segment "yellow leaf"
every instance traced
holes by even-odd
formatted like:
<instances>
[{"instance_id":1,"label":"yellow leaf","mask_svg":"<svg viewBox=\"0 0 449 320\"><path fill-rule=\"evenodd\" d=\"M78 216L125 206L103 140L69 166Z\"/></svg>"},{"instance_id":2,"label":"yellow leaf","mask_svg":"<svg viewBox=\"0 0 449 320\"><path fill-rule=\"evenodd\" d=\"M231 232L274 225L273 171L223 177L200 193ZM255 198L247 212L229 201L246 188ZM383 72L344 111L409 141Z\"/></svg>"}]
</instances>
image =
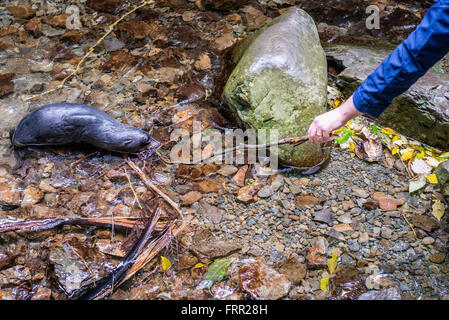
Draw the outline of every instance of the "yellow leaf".
<instances>
[{"instance_id":1,"label":"yellow leaf","mask_svg":"<svg viewBox=\"0 0 449 320\"><path fill-rule=\"evenodd\" d=\"M445 205L439 200L435 200L435 201L432 207L432 213L439 222L444 215L445 213Z\"/></svg>"},{"instance_id":2,"label":"yellow leaf","mask_svg":"<svg viewBox=\"0 0 449 320\"><path fill-rule=\"evenodd\" d=\"M438 157L445 158L449 158L449 152L446 152L442 154Z\"/></svg>"},{"instance_id":3,"label":"yellow leaf","mask_svg":"<svg viewBox=\"0 0 449 320\"><path fill-rule=\"evenodd\" d=\"M427 179L430 183L435 184L439 183L438 182L438 180L436 174L429 174L427 177Z\"/></svg>"},{"instance_id":4,"label":"yellow leaf","mask_svg":"<svg viewBox=\"0 0 449 320\"><path fill-rule=\"evenodd\" d=\"M423 158L425 155L424 151L422 151L416 155L416 158L419 159L423 159Z\"/></svg>"},{"instance_id":5,"label":"yellow leaf","mask_svg":"<svg viewBox=\"0 0 449 320\"><path fill-rule=\"evenodd\" d=\"M400 139L401 137L399 135L395 135L392 139L391 141L393 142Z\"/></svg>"},{"instance_id":6,"label":"yellow leaf","mask_svg":"<svg viewBox=\"0 0 449 320\"><path fill-rule=\"evenodd\" d=\"M338 99L334 101L335 106L337 107L341 104L341 100Z\"/></svg>"},{"instance_id":7,"label":"yellow leaf","mask_svg":"<svg viewBox=\"0 0 449 320\"><path fill-rule=\"evenodd\" d=\"M402 161L406 161L410 159L414 155L415 151L414 150L410 150L406 149L406 150L403 154L402 152L401 159Z\"/></svg>"},{"instance_id":8,"label":"yellow leaf","mask_svg":"<svg viewBox=\"0 0 449 320\"><path fill-rule=\"evenodd\" d=\"M327 264L330 274L333 274L335 272L338 262L338 255L334 253L332 253L332 257L328 259L327 260Z\"/></svg>"},{"instance_id":9,"label":"yellow leaf","mask_svg":"<svg viewBox=\"0 0 449 320\"><path fill-rule=\"evenodd\" d=\"M329 277L325 277L320 280L320 289L327 292L329 291Z\"/></svg>"},{"instance_id":10,"label":"yellow leaf","mask_svg":"<svg viewBox=\"0 0 449 320\"><path fill-rule=\"evenodd\" d=\"M355 146L353 142L352 144L350 144L348 148L353 152L355 151Z\"/></svg>"},{"instance_id":11,"label":"yellow leaf","mask_svg":"<svg viewBox=\"0 0 449 320\"><path fill-rule=\"evenodd\" d=\"M393 148L391 152L392 152L393 155L397 154L399 150L399 149L397 146Z\"/></svg>"},{"instance_id":12,"label":"yellow leaf","mask_svg":"<svg viewBox=\"0 0 449 320\"><path fill-rule=\"evenodd\" d=\"M381 132L387 134L395 135L396 133L395 131L389 128L385 128L381 129Z\"/></svg>"},{"instance_id":13,"label":"yellow leaf","mask_svg":"<svg viewBox=\"0 0 449 320\"><path fill-rule=\"evenodd\" d=\"M166 270L170 269L171 265L172 265L171 261L167 258L163 256L161 256L161 262L162 268L164 271L168 271Z\"/></svg>"},{"instance_id":14,"label":"yellow leaf","mask_svg":"<svg viewBox=\"0 0 449 320\"><path fill-rule=\"evenodd\" d=\"M201 263L197 263L193 268L195 269L203 267L208 265L209 263L210 265L210 262L206 264Z\"/></svg>"}]
</instances>

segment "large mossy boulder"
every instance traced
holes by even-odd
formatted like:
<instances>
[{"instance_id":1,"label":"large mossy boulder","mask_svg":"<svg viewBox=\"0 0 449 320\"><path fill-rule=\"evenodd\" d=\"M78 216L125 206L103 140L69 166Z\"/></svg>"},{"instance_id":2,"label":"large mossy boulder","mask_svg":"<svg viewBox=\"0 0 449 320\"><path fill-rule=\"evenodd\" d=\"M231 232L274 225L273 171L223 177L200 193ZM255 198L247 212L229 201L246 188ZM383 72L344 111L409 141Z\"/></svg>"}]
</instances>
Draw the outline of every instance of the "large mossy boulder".
<instances>
[{"instance_id":1,"label":"large mossy boulder","mask_svg":"<svg viewBox=\"0 0 449 320\"><path fill-rule=\"evenodd\" d=\"M327 65L325 55L320 43L316 27L311 17L303 10L294 8L289 10L238 44L233 51L233 59L237 64L228 80L223 93L223 98L242 126L255 129L277 129L281 138L307 135L308 127L316 116L326 111L327 95ZM317 144L306 143L298 147L285 146L279 147L279 159L283 164L301 167L307 167L317 165L324 157L321 147Z\"/></svg>"},{"instance_id":2,"label":"large mossy boulder","mask_svg":"<svg viewBox=\"0 0 449 320\"><path fill-rule=\"evenodd\" d=\"M391 104L377 120L382 125L390 127L405 135L409 136L430 145L444 149L449 149L449 74L442 68L439 62L404 93L393 100ZM339 61L343 69L338 77L343 88L345 96L349 97L389 54L394 50L394 46L389 48L381 48L346 45L331 45L325 47L326 54L333 59Z\"/></svg>"}]
</instances>

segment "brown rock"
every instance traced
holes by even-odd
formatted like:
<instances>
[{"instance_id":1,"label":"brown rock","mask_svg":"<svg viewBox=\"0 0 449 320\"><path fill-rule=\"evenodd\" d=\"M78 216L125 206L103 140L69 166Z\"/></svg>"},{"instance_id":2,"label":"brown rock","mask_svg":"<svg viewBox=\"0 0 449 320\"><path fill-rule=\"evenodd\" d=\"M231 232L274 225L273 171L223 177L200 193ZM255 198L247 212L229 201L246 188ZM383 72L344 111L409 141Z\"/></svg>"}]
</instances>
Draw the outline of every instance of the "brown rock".
<instances>
[{"instance_id":1,"label":"brown rock","mask_svg":"<svg viewBox=\"0 0 449 320\"><path fill-rule=\"evenodd\" d=\"M25 189L23 193L23 197L21 205L23 207L30 207L35 204L39 202L43 197L43 192L39 189L31 185L30 185L25 188Z\"/></svg>"},{"instance_id":2,"label":"brown rock","mask_svg":"<svg viewBox=\"0 0 449 320\"><path fill-rule=\"evenodd\" d=\"M196 13L191 11L185 11L182 15L182 17L183 21L188 22L193 20L196 15Z\"/></svg>"},{"instance_id":3,"label":"brown rock","mask_svg":"<svg viewBox=\"0 0 449 320\"><path fill-rule=\"evenodd\" d=\"M251 31L256 30L260 28L267 22L272 19L267 19L267 18L261 11L256 9L252 6L247 5L249 6L245 6L242 10L245 14L247 22L247 31Z\"/></svg>"},{"instance_id":4,"label":"brown rock","mask_svg":"<svg viewBox=\"0 0 449 320\"><path fill-rule=\"evenodd\" d=\"M186 205L187 206L192 204L202 198L202 193L197 191L191 191L180 197L181 203L182 205Z\"/></svg>"},{"instance_id":5,"label":"brown rock","mask_svg":"<svg viewBox=\"0 0 449 320\"><path fill-rule=\"evenodd\" d=\"M125 67L126 66L130 66L135 64L136 62L136 58L131 55L128 51L124 50L118 50L120 51L115 51L112 55L101 67L102 70L113 71L118 71Z\"/></svg>"},{"instance_id":6,"label":"brown rock","mask_svg":"<svg viewBox=\"0 0 449 320\"><path fill-rule=\"evenodd\" d=\"M404 200L398 200L390 197L388 198L382 198L378 200L380 208L385 211L391 211L396 210L398 206L404 204Z\"/></svg>"},{"instance_id":7,"label":"brown rock","mask_svg":"<svg viewBox=\"0 0 449 320\"><path fill-rule=\"evenodd\" d=\"M41 19L39 18L34 18L30 20L29 20L25 26L25 30L26 30L32 33L36 36L40 35L42 30L42 26Z\"/></svg>"},{"instance_id":8,"label":"brown rock","mask_svg":"<svg viewBox=\"0 0 449 320\"><path fill-rule=\"evenodd\" d=\"M87 3L88 6L95 10L104 12L113 13L115 10L121 6L122 2L121 0L89 0Z\"/></svg>"},{"instance_id":9,"label":"brown rock","mask_svg":"<svg viewBox=\"0 0 449 320\"><path fill-rule=\"evenodd\" d=\"M3 51L14 47L14 44L12 42L0 40L0 51ZM1 79L0 81L1 83Z\"/></svg>"},{"instance_id":10,"label":"brown rock","mask_svg":"<svg viewBox=\"0 0 449 320\"><path fill-rule=\"evenodd\" d=\"M372 210L376 209L379 205L379 202L376 200L369 200L363 204L363 208L368 210Z\"/></svg>"},{"instance_id":11,"label":"brown rock","mask_svg":"<svg viewBox=\"0 0 449 320\"><path fill-rule=\"evenodd\" d=\"M198 263L198 259L194 256L189 254L179 254L178 270L181 271L187 269L189 269L196 265Z\"/></svg>"},{"instance_id":12,"label":"brown rock","mask_svg":"<svg viewBox=\"0 0 449 320\"><path fill-rule=\"evenodd\" d=\"M26 4L22 4L24 5L6 7L8 8L6 9L14 16L21 19L28 19L34 16L36 11Z\"/></svg>"},{"instance_id":13,"label":"brown rock","mask_svg":"<svg viewBox=\"0 0 449 320\"><path fill-rule=\"evenodd\" d=\"M118 24L118 29L120 37L123 40L131 41L134 40L141 40L145 38L150 35L151 29L149 25L146 22L142 21L128 21L126 22L122 22Z\"/></svg>"},{"instance_id":14,"label":"brown rock","mask_svg":"<svg viewBox=\"0 0 449 320\"><path fill-rule=\"evenodd\" d=\"M15 75L16 74L6 71L0 71L0 98L1 98L10 94L15 91L14 90L14 84L12 81Z\"/></svg>"},{"instance_id":15,"label":"brown rock","mask_svg":"<svg viewBox=\"0 0 449 320\"><path fill-rule=\"evenodd\" d=\"M239 271L240 288L248 293L255 299L260 299L277 300L287 295L291 287L291 283L286 275L281 274L267 265L265 261L262 257L258 257L255 262L251 262L243 266Z\"/></svg>"},{"instance_id":16,"label":"brown rock","mask_svg":"<svg viewBox=\"0 0 449 320\"><path fill-rule=\"evenodd\" d=\"M338 224L331 228L339 232L348 232L353 231L353 228L348 224Z\"/></svg>"},{"instance_id":17,"label":"brown rock","mask_svg":"<svg viewBox=\"0 0 449 320\"><path fill-rule=\"evenodd\" d=\"M64 14L53 16L47 19L47 23L53 27L60 28L66 28L66 21L69 16L69 14L64 13Z\"/></svg>"},{"instance_id":18,"label":"brown rock","mask_svg":"<svg viewBox=\"0 0 449 320\"><path fill-rule=\"evenodd\" d=\"M200 213L207 218L214 224L219 224L222 220L222 219L225 214L225 210L219 208L208 203L203 199L200 203Z\"/></svg>"},{"instance_id":19,"label":"brown rock","mask_svg":"<svg viewBox=\"0 0 449 320\"><path fill-rule=\"evenodd\" d=\"M232 180L233 182L234 183L239 186L242 187L245 185L245 181L246 173L248 169L248 165L244 165L238 170L236 174L233 178Z\"/></svg>"},{"instance_id":20,"label":"brown rock","mask_svg":"<svg viewBox=\"0 0 449 320\"><path fill-rule=\"evenodd\" d=\"M238 168L232 165L227 165L225 164L216 172L221 175L226 176L226 177L236 173L238 170Z\"/></svg>"},{"instance_id":21,"label":"brown rock","mask_svg":"<svg viewBox=\"0 0 449 320\"><path fill-rule=\"evenodd\" d=\"M26 41L28 38L28 32L25 30L20 30L18 33L18 41L22 43L26 42Z\"/></svg>"},{"instance_id":22,"label":"brown rock","mask_svg":"<svg viewBox=\"0 0 449 320\"><path fill-rule=\"evenodd\" d=\"M439 264L443 263L445 259L445 255L440 253L436 253L429 256L429 260L434 263Z\"/></svg>"},{"instance_id":23,"label":"brown rock","mask_svg":"<svg viewBox=\"0 0 449 320\"><path fill-rule=\"evenodd\" d=\"M297 259L291 258L290 258L282 264L280 268L279 267L279 272L287 276L290 281L294 284L296 285L300 284L301 280L304 279L307 273L307 269L305 264L304 263L300 263Z\"/></svg>"},{"instance_id":24,"label":"brown rock","mask_svg":"<svg viewBox=\"0 0 449 320\"><path fill-rule=\"evenodd\" d=\"M207 54L203 54L198 57L194 64L195 69L199 71L211 69L211 61L208 55Z\"/></svg>"},{"instance_id":25,"label":"brown rock","mask_svg":"<svg viewBox=\"0 0 449 320\"><path fill-rule=\"evenodd\" d=\"M226 21L227 21L232 24L237 24L241 22L242 20L241 16L239 14L235 13L234 13L232 14L231 14L227 16L226 17Z\"/></svg>"},{"instance_id":26,"label":"brown rock","mask_svg":"<svg viewBox=\"0 0 449 320\"><path fill-rule=\"evenodd\" d=\"M327 265L326 255L327 249L327 240L323 237L317 237L315 241L314 245L309 251L306 257L307 262L308 266L309 266L313 268L325 266Z\"/></svg>"},{"instance_id":27,"label":"brown rock","mask_svg":"<svg viewBox=\"0 0 449 320\"><path fill-rule=\"evenodd\" d=\"M412 222L415 226L424 230L428 232L430 232L435 229L439 228L439 224L437 220L433 218L425 216L419 215L414 215L412 218Z\"/></svg>"},{"instance_id":28,"label":"brown rock","mask_svg":"<svg viewBox=\"0 0 449 320\"><path fill-rule=\"evenodd\" d=\"M48 288L43 287L39 287L36 292L32 297L31 300L50 300L52 291Z\"/></svg>"},{"instance_id":29,"label":"brown rock","mask_svg":"<svg viewBox=\"0 0 449 320\"><path fill-rule=\"evenodd\" d=\"M295 198L295 204L299 207L312 206L316 205L320 203L320 200L317 198L313 196L305 195L300 195Z\"/></svg>"},{"instance_id":30,"label":"brown rock","mask_svg":"<svg viewBox=\"0 0 449 320\"><path fill-rule=\"evenodd\" d=\"M10 206L14 206L19 205L20 200L20 196L19 192L14 184L8 183L0 183L0 204L8 205Z\"/></svg>"},{"instance_id":31,"label":"brown rock","mask_svg":"<svg viewBox=\"0 0 449 320\"><path fill-rule=\"evenodd\" d=\"M350 209L354 207L355 205L355 203L351 200L347 200L349 201L342 201L343 210L345 210L345 211Z\"/></svg>"},{"instance_id":32,"label":"brown rock","mask_svg":"<svg viewBox=\"0 0 449 320\"><path fill-rule=\"evenodd\" d=\"M234 36L235 35L231 32L226 32L228 33L224 33L218 38L216 38L214 43L217 50L222 51L230 47L235 43L236 39Z\"/></svg>"},{"instance_id":33,"label":"brown rock","mask_svg":"<svg viewBox=\"0 0 449 320\"><path fill-rule=\"evenodd\" d=\"M237 200L247 204L253 201L254 201L254 196L259 188L254 185L247 185L247 186L240 188L237 192Z\"/></svg>"},{"instance_id":34,"label":"brown rock","mask_svg":"<svg viewBox=\"0 0 449 320\"><path fill-rule=\"evenodd\" d=\"M222 187L222 185L218 182L215 180L211 178L206 178L202 180L194 183L194 187L199 191L203 192L204 193L216 192L220 190Z\"/></svg>"},{"instance_id":35,"label":"brown rock","mask_svg":"<svg viewBox=\"0 0 449 320\"><path fill-rule=\"evenodd\" d=\"M211 231L207 229L191 229L184 232L180 239L181 243L185 246L191 251L204 263L208 262L212 260L217 257L222 257L226 256L235 251L241 248L241 244L234 240L227 240L225 241L217 239Z\"/></svg>"},{"instance_id":36,"label":"brown rock","mask_svg":"<svg viewBox=\"0 0 449 320\"><path fill-rule=\"evenodd\" d=\"M131 212L131 208L123 204L118 204L115 208L114 206L113 212L114 216L130 216Z\"/></svg>"},{"instance_id":37,"label":"brown rock","mask_svg":"<svg viewBox=\"0 0 449 320\"><path fill-rule=\"evenodd\" d=\"M79 42L81 40L82 36L82 35L79 31L73 30L67 32L61 36L61 40L66 41L68 41L74 44Z\"/></svg>"}]
</instances>

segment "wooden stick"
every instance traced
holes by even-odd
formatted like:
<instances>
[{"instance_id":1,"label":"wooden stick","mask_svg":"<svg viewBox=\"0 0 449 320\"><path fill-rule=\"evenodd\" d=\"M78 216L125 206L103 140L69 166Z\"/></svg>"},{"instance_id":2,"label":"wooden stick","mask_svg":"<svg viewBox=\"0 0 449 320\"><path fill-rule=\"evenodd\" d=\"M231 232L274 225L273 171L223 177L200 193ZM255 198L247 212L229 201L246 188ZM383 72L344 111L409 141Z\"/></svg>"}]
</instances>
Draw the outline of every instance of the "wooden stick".
<instances>
[{"instance_id":1,"label":"wooden stick","mask_svg":"<svg viewBox=\"0 0 449 320\"><path fill-rule=\"evenodd\" d=\"M148 187L162 198L173 207L182 219L183 219L183 215L177 204L171 199L166 195L152 183L141 169L135 165L135 163L130 160L128 156L125 160L128 165L138 174L141 179L145 184Z\"/></svg>"},{"instance_id":2,"label":"wooden stick","mask_svg":"<svg viewBox=\"0 0 449 320\"><path fill-rule=\"evenodd\" d=\"M263 144L251 145L237 146L231 149L226 150L218 154L214 154L199 161L205 161L228 153L242 150L259 149L265 149L270 147L288 144L292 144L296 145L301 144L307 141L308 141L308 136L303 136L299 137L291 137L268 143Z\"/></svg>"}]
</instances>

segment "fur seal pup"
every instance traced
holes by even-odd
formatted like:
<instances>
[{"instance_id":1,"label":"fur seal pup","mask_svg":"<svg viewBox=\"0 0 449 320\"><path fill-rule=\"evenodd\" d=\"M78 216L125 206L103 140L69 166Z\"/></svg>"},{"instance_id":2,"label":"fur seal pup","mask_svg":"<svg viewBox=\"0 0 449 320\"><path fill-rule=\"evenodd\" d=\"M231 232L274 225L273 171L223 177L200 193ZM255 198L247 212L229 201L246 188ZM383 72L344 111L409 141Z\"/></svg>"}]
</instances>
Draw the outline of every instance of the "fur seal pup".
<instances>
[{"instance_id":1,"label":"fur seal pup","mask_svg":"<svg viewBox=\"0 0 449 320\"><path fill-rule=\"evenodd\" d=\"M87 143L99 148L111 151L126 153L137 153L145 149L154 150L160 146L160 142L154 139L147 133L141 129L123 124L100 110L91 106L81 104L65 103L56 103L43 106L25 116L13 131L11 137L12 144L17 147L32 146L55 145L62 145L80 143Z\"/></svg>"}]
</instances>

